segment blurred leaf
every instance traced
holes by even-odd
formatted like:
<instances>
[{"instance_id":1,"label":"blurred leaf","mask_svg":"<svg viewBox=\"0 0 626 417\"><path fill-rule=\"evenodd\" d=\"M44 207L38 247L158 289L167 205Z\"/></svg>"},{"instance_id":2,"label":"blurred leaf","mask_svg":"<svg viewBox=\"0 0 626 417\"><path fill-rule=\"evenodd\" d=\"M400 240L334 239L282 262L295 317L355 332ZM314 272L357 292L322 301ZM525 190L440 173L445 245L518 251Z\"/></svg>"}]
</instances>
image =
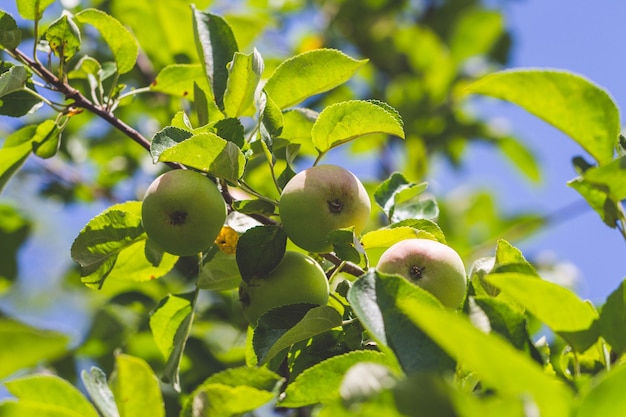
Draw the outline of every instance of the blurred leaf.
<instances>
[{"instance_id":1,"label":"blurred leaf","mask_svg":"<svg viewBox=\"0 0 626 417\"><path fill-rule=\"evenodd\" d=\"M277 106L283 109L293 106L314 95L328 91L348 81L368 60L356 60L337 50L331 49L318 49L302 53L284 61L277 67L268 80L264 88Z\"/></svg>"},{"instance_id":2,"label":"blurred leaf","mask_svg":"<svg viewBox=\"0 0 626 417\"><path fill-rule=\"evenodd\" d=\"M467 86L467 93L482 94L508 101L518 105L567 134L588 152L601 164L606 164L612 160L620 130L619 111L613 100L605 90L583 77L564 71L522 69L502 71L490 74Z\"/></svg>"},{"instance_id":3,"label":"blurred leaf","mask_svg":"<svg viewBox=\"0 0 626 417\"><path fill-rule=\"evenodd\" d=\"M30 140L35 133L36 125L27 125L11 133L6 139L4 145L0 150L0 193L13 175L18 171L32 152L32 144Z\"/></svg>"},{"instance_id":4,"label":"blurred leaf","mask_svg":"<svg viewBox=\"0 0 626 417\"><path fill-rule=\"evenodd\" d=\"M262 315L254 331L253 342L254 350L260 365L265 364L285 349L296 343L307 339L341 325L342 317L335 309L329 306L315 306L311 304L295 304L275 308Z\"/></svg>"},{"instance_id":5,"label":"blurred leaf","mask_svg":"<svg viewBox=\"0 0 626 417\"><path fill-rule=\"evenodd\" d=\"M576 352L583 352L593 344L599 336L598 313L591 304L580 299L570 290L559 285L542 279L535 276L512 272L490 274L485 276L485 280L496 287L519 303L539 320L561 336L570 344Z\"/></svg>"},{"instance_id":6,"label":"blurred leaf","mask_svg":"<svg viewBox=\"0 0 626 417\"><path fill-rule=\"evenodd\" d=\"M322 111L314 124L311 132L313 143L320 153L324 153L333 148L362 136L375 133L382 133L405 138L402 124L398 122L397 116L389 111L384 107L373 102L352 100L331 105L327 107Z\"/></svg>"},{"instance_id":7,"label":"blurred leaf","mask_svg":"<svg viewBox=\"0 0 626 417\"><path fill-rule=\"evenodd\" d=\"M17 277L18 269L18 261L17 257L18 251L29 235L31 228L31 222L26 219L19 213L17 209L10 205L0 203L0 295L14 282ZM0 149L0 156L3 154Z\"/></svg>"},{"instance_id":8,"label":"blurred leaf","mask_svg":"<svg viewBox=\"0 0 626 417\"><path fill-rule=\"evenodd\" d=\"M17 0L16 2L18 11L21 16L25 19L30 20L40 20L45 9L55 1L53 0Z\"/></svg>"},{"instance_id":9,"label":"blurred leaf","mask_svg":"<svg viewBox=\"0 0 626 417\"><path fill-rule=\"evenodd\" d=\"M270 391L274 390L283 378L274 372L264 367L253 368L241 366L227 369L212 375L205 380L203 384L214 384L218 383L233 387L244 385L263 390Z\"/></svg>"},{"instance_id":10,"label":"blurred leaf","mask_svg":"<svg viewBox=\"0 0 626 417\"><path fill-rule=\"evenodd\" d=\"M253 104L257 87L264 67L263 59L258 51L255 48L252 53L246 54L235 52L234 57L228 69L228 76L226 88L224 94L224 113L230 117L239 117Z\"/></svg>"},{"instance_id":11,"label":"blurred leaf","mask_svg":"<svg viewBox=\"0 0 626 417\"><path fill-rule=\"evenodd\" d=\"M498 336L485 333L475 327L471 322L449 310L438 307L424 297L425 291L396 276L389 276L388 279L407 289L404 295L397 298L396 303L399 312L405 314L409 321L418 326L449 354L481 377L481 386L494 388L498 394L508 398L517 398L530 396L530 400L535 402L541 415L560 416L569 416L572 393L562 382L543 372L542 368Z\"/></svg>"},{"instance_id":12,"label":"blurred leaf","mask_svg":"<svg viewBox=\"0 0 626 417\"><path fill-rule=\"evenodd\" d=\"M227 22L221 17L208 13L199 11L193 6L193 20L197 51L203 66L207 78L211 87L213 95L219 108L224 110L224 99L229 73L227 64L233 60L234 55L238 50L237 42L231 29Z\"/></svg>"},{"instance_id":13,"label":"blurred leaf","mask_svg":"<svg viewBox=\"0 0 626 417\"><path fill-rule=\"evenodd\" d=\"M238 287L242 279L237 263L235 255L218 251L209 262L203 264L199 272L198 279L198 287L202 289L208 289L216 291L220 291L234 289Z\"/></svg>"},{"instance_id":14,"label":"blurred leaf","mask_svg":"<svg viewBox=\"0 0 626 417\"><path fill-rule=\"evenodd\" d=\"M286 247L287 237L284 231L280 226L270 225L252 227L241 235L237 244L236 259L242 278L245 282L249 283L251 278L264 276L274 269L280 262L285 252Z\"/></svg>"},{"instance_id":15,"label":"blurred leaf","mask_svg":"<svg viewBox=\"0 0 626 417\"><path fill-rule=\"evenodd\" d=\"M115 370L111 377L110 383L121 417L134 417L144 415L154 417L165 417L165 407L158 380L149 365L143 359L125 354L118 354L115 359Z\"/></svg>"},{"instance_id":16,"label":"blurred leaf","mask_svg":"<svg viewBox=\"0 0 626 417\"><path fill-rule=\"evenodd\" d=\"M51 375L32 375L8 381L4 383L9 392L18 399L14 411L19 410L21 414L9 412L5 414L2 405L0 405L0 415L10 415L64 417L99 417L98 413L90 402L84 397L80 391L69 382L57 376ZM11 411L12 405L8 406Z\"/></svg>"},{"instance_id":17,"label":"blurred leaf","mask_svg":"<svg viewBox=\"0 0 626 417\"><path fill-rule=\"evenodd\" d=\"M308 368L298 375L286 388L284 397L280 399L278 405L282 407L297 408L318 403L324 404L340 398L340 387L346 373L353 366L360 363L377 364L384 365L396 375L402 373L394 357L377 351L361 350L332 357Z\"/></svg>"},{"instance_id":18,"label":"blurred leaf","mask_svg":"<svg viewBox=\"0 0 626 417\"><path fill-rule=\"evenodd\" d=\"M172 63L172 58L177 58L177 62L198 62L193 33L191 28L192 16L191 2L201 9L208 6L210 0L199 0L195 1L185 0L172 2L171 0L135 0L131 2L124 0L112 0L111 5L112 14L122 20L131 30L149 59L158 70Z\"/></svg>"},{"instance_id":19,"label":"blurred leaf","mask_svg":"<svg viewBox=\"0 0 626 417\"><path fill-rule=\"evenodd\" d=\"M285 111L283 114L283 127L279 137L293 144L299 144L301 147L301 151L309 155L313 155L317 153L312 141L311 132L313 126L319 114L313 110L301 108L296 108Z\"/></svg>"},{"instance_id":20,"label":"blurred leaf","mask_svg":"<svg viewBox=\"0 0 626 417\"><path fill-rule=\"evenodd\" d=\"M84 24L90 24L96 28L111 50L115 61L117 65L117 71L121 74L131 71L135 65L138 55L138 44L134 36L116 19L100 10L94 9L85 9L74 15L77 21Z\"/></svg>"},{"instance_id":21,"label":"blurred leaf","mask_svg":"<svg viewBox=\"0 0 626 417\"><path fill-rule=\"evenodd\" d=\"M159 92L182 98L187 98L191 101L194 101L194 83L208 86L201 64L174 64L163 68L158 74L150 86L151 91Z\"/></svg>"},{"instance_id":22,"label":"blurred leaf","mask_svg":"<svg viewBox=\"0 0 626 417\"><path fill-rule=\"evenodd\" d=\"M458 21L452 26L452 34L449 42L451 54L457 62L462 62L469 58L488 54L502 35L504 31L504 15L499 11L474 8L462 14Z\"/></svg>"},{"instance_id":23,"label":"blurred leaf","mask_svg":"<svg viewBox=\"0 0 626 417\"><path fill-rule=\"evenodd\" d=\"M391 279L392 276L381 274L372 269L355 281L349 291L347 298L353 310L365 328L378 343L389 348L397 358L404 371L408 374L416 372L454 370L454 363L448 355L438 346L419 328L407 320L406 314L399 311L397 305L397 301L405 297L414 296L414 286L404 279L400 280ZM442 309L440 302L431 294L426 292L420 288L419 291L425 293L419 297L426 301Z\"/></svg>"},{"instance_id":24,"label":"blurred leaf","mask_svg":"<svg viewBox=\"0 0 626 417\"><path fill-rule=\"evenodd\" d=\"M591 383L590 388L582 397L573 414L574 417L591 417L614 416L626 415L626 398L624 394L623 388L626 383L626 366L621 365L608 372L604 372L597 375Z\"/></svg>"},{"instance_id":25,"label":"blurred leaf","mask_svg":"<svg viewBox=\"0 0 626 417\"><path fill-rule=\"evenodd\" d=\"M51 23L46 31L45 36L48 41L50 47L57 56L65 62L72 58L79 50L81 46L81 37L79 29L73 20L69 15L65 14L63 16Z\"/></svg>"},{"instance_id":26,"label":"blurred leaf","mask_svg":"<svg viewBox=\"0 0 626 417\"><path fill-rule=\"evenodd\" d=\"M177 162L202 171L234 183L242 176L245 168L246 160L242 152L236 144L220 137L213 133L201 133L192 136L162 151L158 156L159 162Z\"/></svg>"},{"instance_id":27,"label":"blurred leaf","mask_svg":"<svg viewBox=\"0 0 626 417\"><path fill-rule=\"evenodd\" d=\"M104 417L119 417L119 412L112 392L107 382L105 373L100 369L94 366L87 373L87 370L83 370L81 374L81 379L93 402Z\"/></svg>"},{"instance_id":28,"label":"blurred leaf","mask_svg":"<svg viewBox=\"0 0 626 417\"><path fill-rule=\"evenodd\" d=\"M616 290L615 290L608 296L606 301L601 310L599 319L601 331L601 335L611 347L616 354L620 355L626 352L626 332L623 331L626 327L626 281L622 281Z\"/></svg>"},{"instance_id":29,"label":"blurred leaf","mask_svg":"<svg viewBox=\"0 0 626 417\"><path fill-rule=\"evenodd\" d=\"M269 216L274 214L275 210L275 205L271 203L264 200L256 199L258 200L238 200L233 202L233 208L237 211L244 214L261 214Z\"/></svg>"},{"instance_id":30,"label":"blurred leaf","mask_svg":"<svg viewBox=\"0 0 626 417\"><path fill-rule=\"evenodd\" d=\"M0 363L0 379L4 379L17 371L35 366L42 362L51 361L58 359L68 352L69 338L63 334L52 331L37 329L16 321L4 318L0 318L0 339L5 342L0 344L0 355L3 359Z\"/></svg>"},{"instance_id":31,"label":"blurred leaf","mask_svg":"<svg viewBox=\"0 0 626 417\"><path fill-rule=\"evenodd\" d=\"M151 314L150 319L150 326L155 343L167 361L163 371L163 382L171 384L175 390L180 391L179 373L180 363L182 359L184 348L187 341L189 326L192 316L192 302L194 295L192 293L180 295L169 295L163 299Z\"/></svg>"},{"instance_id":32,"label":"blurred leaf","mask_svg":"<svg viewBox=\"0 0 626 417\"><path fill-rule=\"evenodd\" d=\"M497 141L496 144L503 154L529 179L537 183L541 181L541 171L539 165L538 158L525 146L516 139L512 137L505 137Z\"/></svg>"},{"instance_id":33,"label":"blurred leaf","mask_svg":"<svg viewBox=\"0 0 626 417\"><path fill-rule=\"evenodd\" d=\"M21 30L17 26L15 19L9 14L4 11L0 10L0 46L7 49L12 50L16 48L20 44L22 37Z\"/></svg>"}]
</instances>

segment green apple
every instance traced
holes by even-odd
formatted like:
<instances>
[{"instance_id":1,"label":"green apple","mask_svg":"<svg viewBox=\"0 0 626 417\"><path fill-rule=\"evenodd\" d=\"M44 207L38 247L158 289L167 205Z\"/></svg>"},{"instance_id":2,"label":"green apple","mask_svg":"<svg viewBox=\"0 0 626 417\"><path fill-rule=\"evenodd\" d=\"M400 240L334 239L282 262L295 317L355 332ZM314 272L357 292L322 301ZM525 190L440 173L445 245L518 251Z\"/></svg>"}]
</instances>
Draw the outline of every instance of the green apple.
<instances>
[{"instance_id":1,"label":"green apple","mask_svg":"<svg viewBox=\"0 0 626 417\"><path fill-rule=\"evenodd\" d=\"M210 246L215 240L222 227L226 217L226 208L225 203L215 183L204 175L196 171L177 169L165 173L156 178L147 189L142 203L142 224L149 238L165 251L178 256L185 256L197 254Z\"/></svg>"},{"instance_id":2,"label":"green apple","mask_svg":"<svg viewBox=\"0 0 626 417\"><path fill-rule=\"evenodd\" d=\"M414 239L407 239L394 244L382 254L376 267L378 271L389 274L398 274L433 294L444 306L455 309L459 306L464 299L467 285L466 273L464 264L458 253L449 246L433 240L416 238Z\"/></svg>"},{"instance_id":3,"label":"green apple","mask_svg":"<svg viewBox=\"0 0 626 417\"><path fill-rule=\"evenodd\" d=\"M239 295L244 316L254 328L258 320L262 315L273 308L285 305L304 303L326 305L329 297L329 284L323 269L314 259L302 253L293 251L287 251L277 266L266 277L254 277L247 283L242 281L239 290Z\"/></svg>"},{"instance_id":4,"label":"green apple","mask_svg":"<svg viewBox=\"0 0 626 417\"><path fill-rule=\"evenodd\" d=\"M327 236L331 231L344 228L354 227L355 234L360 234L368 220L371 208L369 196L359 179L347 169L334 165L319 165L307 169L297 174L287 183L280 196L279 207L280 216L286 233L293 243L305 250L318 253L332 251L332 246L327 240Z\"/></svg>"}]
</instances>

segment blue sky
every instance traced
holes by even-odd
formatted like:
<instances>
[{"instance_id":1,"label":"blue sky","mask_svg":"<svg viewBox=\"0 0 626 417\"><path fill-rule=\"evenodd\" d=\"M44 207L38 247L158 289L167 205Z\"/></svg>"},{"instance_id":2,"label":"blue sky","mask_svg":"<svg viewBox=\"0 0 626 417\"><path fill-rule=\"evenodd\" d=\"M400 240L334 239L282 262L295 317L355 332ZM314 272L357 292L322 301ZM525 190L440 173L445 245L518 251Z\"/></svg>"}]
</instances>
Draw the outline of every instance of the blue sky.
<instances>
[{"instance_id":1,"label":"blue sky","mask_svg":"<svg viewBox=\"0 0 626 417\"><path fill-rule=\"evenodd\" d=\"M515 40L510 67L531 67L564 69L580 74L607 89L621 109L626 100L625 80L626 56L623 51L626 38L623 23L626 16L626 2L616 1L591 2L578 0L524 0L508 2L506 8L507 19ZM566 186L566 182L577 176L570 163L572 156L585 154L578 145L557 130L513 105L499 104L489 110L490 114L504 117L509 120L511 129L529 144L536 154L543 169L543 181L541 185L532 185L515 173L494 152L477 147L471 151L468 170L463 173L463 180L495 189L500 193L503 207L509 210L539 207L543 212L551 213L581 199L578 193ZM571 262L578 268L580 280L577 290L580 295L596 302L603 302L626 276L626 244L618 232L605 226L594 212L588 210L582 214L547 229L534 238L519 245L527 256L552 253L560 260ZM444 177L441 181L458 181L458 177Z\"/></svg>"}]
</instances>

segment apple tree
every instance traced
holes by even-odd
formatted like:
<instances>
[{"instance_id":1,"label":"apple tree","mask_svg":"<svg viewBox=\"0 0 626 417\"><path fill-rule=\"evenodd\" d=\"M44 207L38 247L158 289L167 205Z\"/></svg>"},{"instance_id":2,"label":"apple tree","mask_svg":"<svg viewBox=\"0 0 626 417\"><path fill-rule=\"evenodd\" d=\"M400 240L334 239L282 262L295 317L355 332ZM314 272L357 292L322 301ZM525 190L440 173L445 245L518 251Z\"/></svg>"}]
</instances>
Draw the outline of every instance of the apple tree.
<instances>
[{"instance_id":1,"label":"apple tree","mask_svg":"<svg viewBox=\"0 0 626 417\"><path fill-rule=\"evenodd\" d=\"M487 140L530 180L538 178L538 165L520 139L499 136L463 110L467 101L478 94L512 102L568 134L586 154L573 161L580 174L569 183L608 226L625 236L626 142L620 135L619 109L608 93L592 81L566 71L531 69L500 70L510 41L500 12L484 9L478 1L434 2L422 8L403 2L247 2L244 14L221 3L156 0L69 3L50 0L20 0L0 11L0 112L8 121L0 152L0 190L36 183L37 198L97 212L80 227L63 256L73 261L64 278L63 291L40 294L72 325L80 319L64 310L67 299L82 299L85 329L74 337L1 309L0 380L6 392L0 404L0 416L238 416L242 415L393 416L570 416L621 415L626 409L623 395L626 307L623 283L597 307L571 290L541 277L543 271L513 245L512 225L542 223L539 215L500 216L491 195L479 195L471 211L455 214L454 203L432 194L426 181L429 159L437 153L460 165L469 140ZM5 300L20 300L18 253L36 224L15 204L0 202L0 292ZM289 45L279 27L306 23L315 11L324 16L325 26ZM360 154L376 154L373 170L359 167ZM490 225L480 233L469 233L478 221ZM491 244L487 255L475 249L487 240Z\"/></svg>"}]
</instances>

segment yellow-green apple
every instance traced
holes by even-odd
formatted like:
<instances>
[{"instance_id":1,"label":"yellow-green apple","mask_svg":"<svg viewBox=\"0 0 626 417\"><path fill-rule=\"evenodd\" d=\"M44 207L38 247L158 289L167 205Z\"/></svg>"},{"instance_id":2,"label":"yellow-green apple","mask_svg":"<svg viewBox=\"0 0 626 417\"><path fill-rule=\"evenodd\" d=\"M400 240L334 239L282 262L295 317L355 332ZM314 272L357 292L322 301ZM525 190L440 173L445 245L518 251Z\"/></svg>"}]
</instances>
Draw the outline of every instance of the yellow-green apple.
<instances>
[{"instance_id":1,"label":"yellow-green apple","mask_svg":"<svg viewBox=\"0 0 626 417\"><path fill-rule=\"evenodd\" d=\"M254 327L261 316L268 311L279 306L302 303L321 305L327 305L329 294L329 285L325 273L319 264L312 258L302 253L293 251L286 251L281 261L268 275L261 277L253 277L247 283L242 281L239 290L239 295L242 306L243 314L250 324Z\"/></svg>"},{"instance_id":2,"label":"yellow-green apple","mask_svg":"<svg viewBox=\"0 0 626 417\"><path fill-rule=\"evenodd\" d=\"M189 170L177 169L165 173L156 178L147 189L142 203L142 224L149 238L165 251L178 256L185 256L197 254L210 246L214 241L221 229L226 217L226 208L225 203L215 183L199 172Z\"/></svg>"},{"instance_id":3,"label":"yellow-green apple","mask_svg":"<svg viewBox=\"0 0 626 417\"><path fill-rule=\"evenodd\" d=\"M380 272L400 275L433 294L443 305L454 309L458 307L464 299L467 285L466 273L464 263L456 251L449 246L433 240L416 238L403 240L394 244L381 255L376 268Z\"/></svg>"},{"instance_id":4,"label":"yellow-green apple","mask_svg":"<svg viewBox=\"0 0 626 417\"><path fill-rule=\"evenodd\" d=\"M363 185L355 175L345 168L334 165L318 165L297 173L287 184L280 195L279 208L280 216L286 233L293 243L305 250L318 253L332 251L332 246L326 238L331 231L344 228L354 227L354 232L358 235L366 225L371 210L370 199Z\"/></svg>"}]
</instances>

